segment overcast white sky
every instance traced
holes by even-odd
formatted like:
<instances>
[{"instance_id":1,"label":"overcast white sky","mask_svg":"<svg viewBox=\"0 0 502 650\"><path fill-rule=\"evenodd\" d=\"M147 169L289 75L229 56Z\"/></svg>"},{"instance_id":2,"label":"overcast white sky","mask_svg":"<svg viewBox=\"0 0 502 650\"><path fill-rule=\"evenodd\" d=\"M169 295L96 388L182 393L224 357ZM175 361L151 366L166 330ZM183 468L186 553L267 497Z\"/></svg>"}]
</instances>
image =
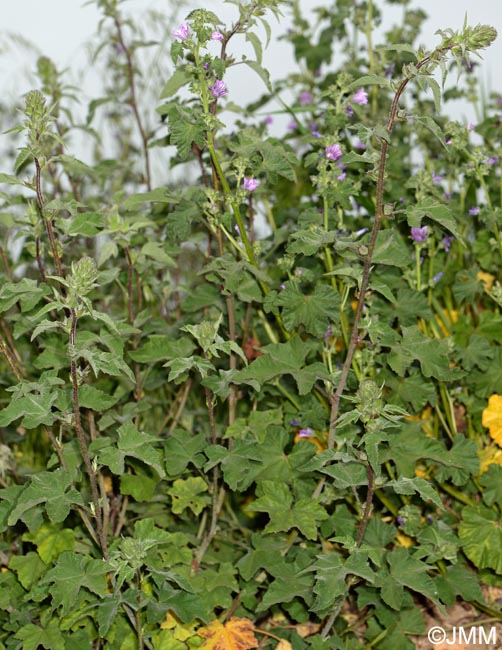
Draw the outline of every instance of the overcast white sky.
<instances>
[{"instance_id":1,"label":"overcast white sky","mask_svg":"<svg viewBox=\"0 0 502 650\"><path fill-rule=\"evenodd\" d=\"M69 68L71 81L87 89L89 94L96 93L97 86L94 72L86 64L84 44L94 33L101 15L95 2L86 5L83 0L1 0L0 45L0 89L4 97L12 95L18 96L32 87L34 79L28 80L28 73L33 70L37 55L31 55L25 46L17 44L3 35L7 32L17 34L34 43L40 52L52 58L60 68ZM494 45L484 53L484 62L480 74L487 89L502 90L502 0L412 0L411 7L423 9L430 16L424 31L422 41L426 46L434 46L439 40L433 33L439 28L461 28L466 11L470 24L488 23L496 27L500 35ZM273 79L281 76L293 62L289 45L282 41L273 41L264 57L265 66L269 68ZM264 89L262 83L254 73L244 74L240 66L227 81L244 102L260 95ZM185 8L182 12L182 17L191 10L203 6L210 8L230 24L236 13L235 7L220 0L185 0ZM171 0L129 0L123 4L122 12L138 18L149 8L162 9L171 13L167 8L172 6ZM392 18L401 15L402 6L390 6L385 9L384 19L386 24L394 22ZM307 10L324 3L322 0L301 0L302 6ZM287 27L286 20L273 28L276 35L283 33ZM458 114L453 117L470 119L474 116ZM158 84L160 89L167 79L161 79ZM330 5L333 0L324 0L325 5Z\"/></svg>"}]
</instances>

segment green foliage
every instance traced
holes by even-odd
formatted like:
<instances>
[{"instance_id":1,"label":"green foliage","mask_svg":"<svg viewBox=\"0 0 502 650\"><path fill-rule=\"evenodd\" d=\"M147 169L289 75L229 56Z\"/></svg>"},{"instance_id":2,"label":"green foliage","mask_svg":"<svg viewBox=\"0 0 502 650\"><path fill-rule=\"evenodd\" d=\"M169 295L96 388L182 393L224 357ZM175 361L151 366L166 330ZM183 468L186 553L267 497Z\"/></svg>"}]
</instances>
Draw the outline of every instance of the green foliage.
<instances>
[{"instance_id":1,"label":"green foliage","mask_svg":"<svg viewBox=\"0 0 502 650\"><path fill-rule=\"evenodd\" d=\"M489 25L441 31L439 46L428 54L416 45L424 14L409 10L378 46L372 30L382 15L376 4L341 0L318 9L316 26L308 24L296 3L234 0L235 23L225 26L213 11L194 9L174 34L160 16L154 16L160 34L146 37L133 18L122 15L122 0L96 0L103 14L94 62L103 61L104 95L90 102L84 123L74 109L75 92L48 58L38 60L39 89L25 94L22 123L13 126L0 183L0 532L0 648L189 650L204 646L201 627L237 617L280 636L296 650L412 647L408 636L425 634L424 603L442 608L463 599L498 617L499 605L487 602L482 585L501 583L502 366L500 168L499 97L479 97L468 56L489 45L496 34ZM271 83L265 45L281 9L293 22L284 37L293 47L296 64L287 78ZM264 81L263 95L248 107L240 106L227 71L243 63ZM459 97L483 106L474 141L467 125L450 121L442 104ZM77 131L92 143L86 163L66 152ZM292 122L285 134L265 119L266 111ZM462 73L452 89L447 85L451 59ZM254 60L236 55L239 38L254 51ZM169 42L173 65L166 71L164 43ZM267 635L262 647L275 647Z\"/></svg>"}]
</instances>

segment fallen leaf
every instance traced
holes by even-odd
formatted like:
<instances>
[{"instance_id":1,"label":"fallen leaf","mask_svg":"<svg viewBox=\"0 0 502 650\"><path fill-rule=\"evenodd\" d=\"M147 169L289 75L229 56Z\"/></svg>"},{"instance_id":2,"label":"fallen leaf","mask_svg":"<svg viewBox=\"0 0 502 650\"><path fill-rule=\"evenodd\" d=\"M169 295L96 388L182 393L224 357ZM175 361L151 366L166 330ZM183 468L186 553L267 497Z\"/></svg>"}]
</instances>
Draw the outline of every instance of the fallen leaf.
<instances>
[{"instance_id":1,"label":"fallen leaf","mask_svg":"<svg viewBox=\"0 0 502 650\"><path fill-rule=\"evenodd\" d=\"M320 629L320 624L308 621L308 622L296 625L295 629L297 633L301 638L305 638L312 635L317 633Z\"/></svg>"},{"instance_id":2,"label":"fallen leaf","mask_svg":"<svg viewBox=\"0 0 502 650\"><path fill-rule=\"evenodd\" d=\"M254 626L250 620L233 617L227 623L223 624L218 621L214 621L208 626L201 628L197 631L198 635L206 640L200 647L201 650L247 650L258 647L258 642L253 632Z\"/></svg>"}]
</instances>

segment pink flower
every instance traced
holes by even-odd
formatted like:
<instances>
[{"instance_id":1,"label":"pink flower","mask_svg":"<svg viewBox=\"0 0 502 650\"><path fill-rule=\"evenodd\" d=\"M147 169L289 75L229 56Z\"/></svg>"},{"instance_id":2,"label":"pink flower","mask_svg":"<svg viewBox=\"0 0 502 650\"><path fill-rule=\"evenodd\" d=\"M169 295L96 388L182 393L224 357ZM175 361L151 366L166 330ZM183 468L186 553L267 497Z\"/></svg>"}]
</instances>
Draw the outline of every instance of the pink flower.
<instances>
[{"instance_id":1,"label":"pink flower","mask_svg":"<svg viewBox=\"0 0 502 650\"><path fill-rule=\"evenodd\" d=\"M423 243L426 241L428 232L428 226L421 227L411 227L411 236L413 241L417 243Z\"/></svg>"},{"instance_id":2,"label":"pink flower","mask_svg":"<svg viewBox=\"0 0 502 650\"><path fill-rule=\"evenodd\" d=\"M313 97L311 93L307 91L305 91L300 94L299 99L299 103L303 106L309 105L313 102Z\"/></svg>"},{"instance_id":3,"label":"pink flower","mask_svg":"<svg viewBox=\"0 0 502 650\"><path fill-rule=\"evenodd\" d=\"M366 91L362 87L357 90L355 94L352 95L352 102L360 105L364 105L368 103L368 95Z\"/></svg>"},{"instance_id":4,"label":"pink flower","mask_svg":"<svg viewBox=\"0 0 502 650\"><path fill-rule=\"evenodd\" d=\"M273 122L274 121L272 116L271 115L267 115L264 119L263 121L265 125L271 125Z\"/></svg>"},{"instance_id":5,"label":"pink flower","mask_svg":"<svg viewBox=\"0 0 502 650\"><path fill-rule=\"evenodd\" d=\"M328 160L336 161L340 159L342 156L342 152L340 147L338 144L334 144L325 148L326 156Z\"/></svg>"},{"instance_id":6,"label":"pink flower","mask_svg":"<svg viewBox=\"0 0 502 650\"><path fill-rule=\"evenodd\" d=\"M227 88L225 82L221 80L216 80L214 84L209 86L210 91L212 96L216 99L220 98L228 94Z\"/></svg>"},{"instance_id":7,"label":"pink flower","mask_svg":"<svg viewBox=\"0 0 502 650\"><path fill-rule=\"evenodd\" d=\"M222 41L224 40L224 36L220 31L216 30L214 31L213 31L211 36L211 40L216 41Z\"/></svg>"},{"instance_id":8,"label":"pink flower","mask_svg":"<svg viewBox=\"0 0 502 650\"><path fill-rule=\"evenodd\" d=\"M184 41L189 37L190 33L190 27L188 22L184 22L186 23L183 23L176 29L172 32L173 37L179 39L180 41Z\"/></svg>"},{"instance_id":9,"label":"pink flower","mask_svg":"<svg viewBox=\"0 0 502 650\"><path fill-rule=\"evenodd\" d=\"M243 181L243 185L244 189L250 191L254 191L259 185L259 181L253 178L249 177L244 177Z\"/></svg>"}]
</instances>

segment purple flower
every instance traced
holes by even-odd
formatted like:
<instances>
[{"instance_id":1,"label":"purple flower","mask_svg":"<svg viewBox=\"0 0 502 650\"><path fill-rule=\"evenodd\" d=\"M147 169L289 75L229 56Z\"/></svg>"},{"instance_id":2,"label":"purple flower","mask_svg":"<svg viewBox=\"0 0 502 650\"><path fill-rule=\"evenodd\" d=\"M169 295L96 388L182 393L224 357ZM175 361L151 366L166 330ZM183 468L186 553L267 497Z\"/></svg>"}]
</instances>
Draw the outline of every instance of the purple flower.
<instances>
[{"instance_id":1,"label":"purple flower","mask_svg":"<svg viewBox=\"0 0 502 650\"><path fill-rule=\"evenodd\" d=\"M313 100L313 97L311 93L307 91L305 91L300 94L299 98L299 102L302 106L306 106L311 104Z\"/></svg>"},{"instance_id":2,"label":"purple flower","mask_svg":"<svg viewBox=\"0 0 502 650\"><path fill-rule=\"evenodd\" d=\"M321 138L321 134L317 129L316 131L315 129L311 131L311 135L316 138L318 139Z\"/></svg>"},{"instance_id":3,"label":"purple flower","mask_svg":"<svg viewBox=\"0 0 502 650\"><path fill-rule=\"evenodd\" d=\"M445 140L445 145L449 146L452 142L452 138L451 137L447 137Z\"/></svg>"},{"instance_id":4,"label":"purple flower","mask_svg":"<svg viewBox=\"0 0 502 650\"><path fill-rule=\"evenodd\" d=\"M340 147L338 144L334 144L325 148L325 150L326 156L328 160L336 161L340 159L342 156L342 152Z\"/></svg>"},{"instance_id":5,"label":"purple flower","mask_svg":"<svg viewBox=\"0 0 502 650\"><path fill-rule=\"evenodd\" d=\"M326 331L323 337L325 339L329 338L330 337L332 333L332 329L331 324L328 324L327 330Z\"/></svg>"},{"instance_id":6,"label":"purple flower","mask_svg":"<svg viewBox=\"0 0 502 650\"><path fill-rule=\"evenodd\" d=\"M443 196L446 201L450 201L452 197L452 193L450 192L444 192Z\"/></svg>"},{"instance_id":7,"label":"purple flower","mask_svg":"<svg viewBox=\"0 0 502 650\"><path fill-rule=\"evenodd\" d=\"M366 145L360 140L359 140L355 143L354 147L355 149L364 150L366 149Z\"/></svg>"},{"instance_id":8,"label":"purple flower","mask_svg":"<svg viewBox=\"0 0 502 650\"><path fill-rule=\"evenodd\" d=\"M294 426L294 427L302 425L300 421L296 419L293 419L289 422L290 426Z\"/></svg>"},{"instance_id":9,"label":"purple flower","mask_svg":"<svg viewBox=\"0 0 502 650\"><path fill-rule=\"evenodd\" d=\"M428 232L428 226L424 226L419 228L417 227L411 227L411 237L414 242L419 243L423 243L426 241Z\"/></svg>"},{"instance_id":10,"label":"purple flower","mask_svg":"<svg viewBox=\"0 0 502 650\"><path fill-rule=\"evenodd\" d=\"M296 274L299 278L300 277L302 276L304 271L303 270L302 268L298 268L297 270L296 268Z\"/></svg>"},{"instance_id":11,"label":"purple flower","mask_svg":"<svg viewBox=\"0 0 502 650\"><path fill-rule=\"evenodd\" d=\"M306 428L304 429L300 429L299 432L299 437L302 438L310 438L314 436L314 431L310 428Z\"/></svg>"},{"instance_id":12,"label":"purple flower","mask_svg":"<svg viewBox=\"0 0 502 650\"><path fill-rule=\"evenodd\" d=\"M395 65L393 64L384 69L384 76L387 78L391 78L395 71Z\"/></svg>"},{"instance_id":13,"label":"purple flower","mask_svg":"<svg viewBox=\"0 0 502 650\"><path fill-rule=\"evenodd\" d=\"M354 115L354 111L350 105L351 104L347 104L345 108L345 113L350 117L352 117Z\"/></svg>"},{"instance_id":14,"label":"purple flower","mask_svg":"<svg viewBox=\"0 0 502 650\"><path fill-rule=\"evenodd\" d=\"M499 160L497 156L492 156L487 159L487 164L491 165L495 165L498 164Z\"/></svg>"},{"instance_id":15,"label":"purple flower","mask_svg":"<svg viewBox=\"0 0 502 650\"><path fill-rule=\"evenodd\" d=\"M189 37L190 33L190 27L188 22L184 22L186 23L183 23L176 29L172 32L173 37L179 39L180 41L184 41Z\"/></svg>"},{"instance_id":16,"label":"purple flower","mask_svg":"<svg viewBox=\"0 0 502 650\"><path fill-rule=\"evenodd\" d=\"M287 127L289 131L294 131L297 129L298 125L296 121L297 120L291 119L287 126Z\"/></svg>"},{"instance_id":17,"label":"purple flower","mask_svg":"<svg viewBox=\"0 0 502 650\"><path fill-rule=\"evenodd\" d=\"M216 99L220 98L226 95L228 91L227 92L227 87L224 81L220 80L216 80L214 84L209 86L210 91L212 96Z\"/></svg>"},{"instance_id":18,"label":"purple flower","mask_svg":"<svg viewBox=\"0 0 502 650\"><path fill-rule=\"evenodd\" d=\"M234 226L234 229L238 236L239 234L240 236L240 230L238 225L236 223Z\"/></svg>"},{"instance_id":19,"label":"purple flower","mask_svg":"<svg viewBox=\"0 0 502 650\"><path fill-rule=\"evenodd\" d=\"M250 177L244 177L243 181L243 185L244 189L250 191L250 192L255 190L259 185L259 181L254 178Z\"/></svg>"},{"instance_id":20,"label":"purple flower","mask_svg":"<svg viewBox=\"0 0 502 650\"><path fill-rule=\"evenodd\" d=\"M224 36L220 31L216 30L214 31L213 31L211 36L211 40L216 41L222 41L224 40Z\"/></svg>"},{"instance_id":21,"label":"purple flower","mask_svg":"<svg viewBox=\"0 0 502 650\"><path fill-rule=\"evenodd\" d=\"M444 236L442 240L443 245L446 252L449 252L452 244L454 240L454 236Z\"/></svg>"},{"instance_id":22,"label":"purple flower","mask_svg":"<svg viewBox=\"0 0 502 650\"><path fill-rule=\"evenodd\" d=\"M268 115L264 118L263 123L266 125L271 125L273 122L274 121L272 116Z\"/></svg>"},{"instance_id":23,"label":"purple flower","mask_svg":"<svg viewBox=\"0 0 502 650\"><path fill-rule=\"evenodd\" d=\"M478 215L480 211L480 208L477 206L475 206L470 209L469 210L469 215L474 216Z\"/></svg>"},{"instance_id":24,"label":"purple flower","mask_svg":"<svg viewBox=\"0 0 502 650\"><path fill-rule=\"evenodd\" d=\"M347 175L346 172L343 172L335 178L340 181L346 180L345 179Z\"/></svg>"},{"instance_id":25,"label":"purple flower","mask_svg":"<svg viewBox=\"0 0 502 650\"><path fill-rule=\"evenodd\" d=\"M398 516L396 520L398 524L398 525L402 526L404 523L404 521L402 517Z\"/></svg>"},{"instance_id":26,"label":"purple flower","mask_svg":"<svg viewBox=\"0 0 502 650\"><path fill-rule=\"evenodd\" d=\"M351 99L355 103L360 105L364 105L368 103L368 95L366 91L362 87L357 90L355 94L353 94Z\"/></svg>"},{"instance_id":27,"label":"purple flower","mask_svg":"<svg viewBox=\"0 0 502 650\"><path fill-rule=\"evenodd\" d=\"M433 284L437 284L441 279L443 276L443 272L438 272L432 279Z\"/></svg>"},{"instance_id":28,"label":"purple flower","mask_svg":"<svg viewBox=\"0 0 502 650\"><path fill-rule=\"evenodd\" d=\"M203 64L203 69L208 70L209 68L209 63L207 62Z\"/></svg>"},{"instance_id":29,"label":"purple flower","mask_svg":"<svg viewBox=\"0 0 502 650\"><path fill-rule=\"evenodd\" d=\"M432 176L432 180L434 184L440 184L442 180L442 178L441 176L437 174L433 174Z\"/></svg>"},{"instance_id":30,"label":"purple flower","mask_svg":"<svg viewBox=\"0 0 502 650\"><path fill-rule=\"evenodd\" d=\"M469 122L467 126L468 131L472 131L474 128L474 124L471 122Z\"/></svg>"},{"instance_id":31,"label":"purple flower","mask_svg":"<svg viewBox=\"0 0 502 650\"><path fill-rule=\"evenodd\" d=\"M369 231L369 228L366 227L354 232L354 236L357 237L359 237L363 235Z\"/></svg>"},{"instance_id":32,"label":"purple flower","mask_svg":"<svg viewBox=\"0 0 502 650\"><path fill-rule=\"evenodd\" d=\"M286 289L286 285L285 284L281 284L280 287L281 291Z\"/></svg>"}]
</instances>

